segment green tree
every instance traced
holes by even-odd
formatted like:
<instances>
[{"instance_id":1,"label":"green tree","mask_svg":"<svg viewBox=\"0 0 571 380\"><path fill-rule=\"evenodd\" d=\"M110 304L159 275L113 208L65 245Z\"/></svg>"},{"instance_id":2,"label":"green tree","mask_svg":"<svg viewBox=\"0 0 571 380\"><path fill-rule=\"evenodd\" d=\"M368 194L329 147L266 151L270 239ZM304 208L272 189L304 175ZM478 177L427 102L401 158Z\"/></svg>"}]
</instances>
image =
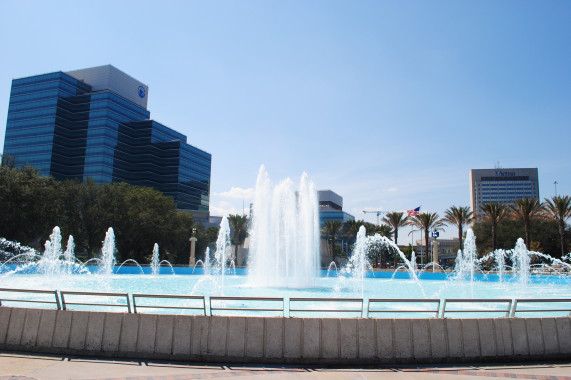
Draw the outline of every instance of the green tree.
<instances>
[{"instance_id":1,"label":"green tree","mask_svg":"<svg viewBox=\"0 0 571 380\"><path fill-rule=\"evenodd\" d=\"M370 247L369 252L369 258L375 261L375 267L378 267L380 262L381 269L386 267L386 261L392 257L391 254L392 251L384 245L378 244ZM378 235L383 236L389 239L393 236L393 231L391 227L385 224L378 225L370 223L367 223L366 226L367 235L370 236L378 234Z\"/></svg>"},{"instance_id":2,"label":"green tree","mask_svg":"<svg viewBox=\"0 0 571 380\"><path fill-rule=\"evenodd\" d=\"M356 240L357 235L359 230L362 225L365 225L365 222L362 220L354 221L356 220L350 220L346 222L345 221L343 228L345 236L349 239Z\"/></svg>"},{"instance_id":3,"label":"green tree","mask_svg":"<svg viewBox=\"0 0 571 380\"><path fill-rule=\"evenodd\" d=\"M469 207L461 207L452 206L447 210L445 211L445 215L443 219L447 224L453 225L457 227L458 229L459 249L462 250L463 248L463 230L464 226L472 221L473 214Z\"/></svg>"},{"instance_id":4,"label":"green tree","mask_svg":"<svg viewBox=\"0 0 571 380\"><path fill-rule=\"evenodd\" d=\"M540 201L536 199L530 198L523 198L515 200L509 207L512 215L515 219L523 220L525 235L525 243L527 248L530 249L531 237L531 220L537 217L542 211L543 207Z\"/></svg>"},{"instance_id":5,"label":"green tree","mask_svg":"<svg viewBox=\"0 0 571 380\"><path fill-rule=\"evenodd\" d=\"M81 186L82 211L81 214L82 225L84 233L84 251L90 256L94 255L97 250L101 248L103 237L106 231L109 226L102 222L105 216L102 201L103 185L97 184L93 178L88 178Z\"/></svg>"},{"instance_id":6,"label":"green tree","mask_svg":"<svg viewBox=\"0 0 571 380\"><path fill-rule=\"evenodd\" d=\"M168 221L168 231L166 236L161 241L161 252L165 252L169 261L173 263L186 265L189 263L190 251L190 238L192 234L192 228L194 224L194 218L190 213L183 211L177 211Z\"/></svg>"},{"instance_id":7,"label":"green tree","mask_svg":"<svg viewBox=\"0 0 571 380\"><path fill-rule=\"evenodd\" d=\"M394 237L393 239L395 244L398 244L398 232L399 228L406 226L408 223L409 217L405 216L403 212L388 212L383 218L383 222L385 223L392 229Z\"/></svg>"},{"instance_id":8,"label":"green tree","mask_svg":"<svg viewBox=\"0 0 571 380\"><path fill-rule=\"evenodd\" d=\"M480 208L484 213L483 220L489 222L491 226L492 251L495 251L497 247L497 231L498 223L504 220L508 213L508 209L506 205L502 203L494 202L483 204Z\"/></svg>"},{"instance_id":9,"label":"green tree","mask_svg":"<svg viewBox=\"0 0 571 380\"><path fill-rule=\"evenodd\" d=\"M17 169L3 164L0 168L0 235L9 240L18 241L25 245L30 245L34 242L43 242L49 235L57 220L56 183L53 178L39 175L39 171L31 166L27 166Z\"/></svg>"},{"instance_id":10,"label":"green tree","mask_svg":"<svg viewBox=\"0 0 571 380\"><path fill-rule=\"evenodd\" d=\"M531 232L531 242L537 242L541 245L543 252L555 257L560 254L560 238L557 223L551 220L538 219L533 222L533 228ZM504 219L502 222L497 224L496 233L496 245L495 249L513 249L518 238L523 237L524 226L522 220ZM475 235L477 239L478 251L483 254L487 253L492 251L492 244L491 223L487 220L480 220L474 224L473 229ZM568 225L565 231L566 240L571 239L571 231Z\"/></svg>"},{"instance_id":11,"label":"green tree","mask_svg":"<svg viewBox=\"0 0 571 380\"><path fill-rule=\"evenodd\" d=\"M205 253L207 248L213 249L218 236L219 228L214 226L206 228L201 221L194 226L197 230L196 236L197 240L195 250L196 248L196 258L205 261Z\"/></svg>"},{"instance_id":12,"label":"green tree","mask_svg":"<svg viewBox=\"0 0 571 380\"><path fill-rule=\"evenodd\" d=\"M341 231L343 224L340 220L326 220L323 224L322 229L322 233L327 236L331 237L331 255L334 262L336 258L335 249L335 243L336 235Z\"/></svg>"},{"instance_id":13,"label":"green tree","mask_svg":"<svg viewBox=\"0 0 571 380\"><path fill-rule=\"evenodd\" d=\"M392 228L389 226L385 224L377 225L372 223L366 222L365 224L366 232L367 236L371 236L377 234L384 236L390 239L392 237L393 233Z\"/></svg>"},{"instance_id":14,"label":"green tree","mask_svg":"<svg viewBox=\"0 0 571 380\"><path fill-rule=\"evenodd\" d=\"M545 198L545 211L548 218L555 221L558 225L558 229L560 236L561 253L561 257L567 255L565 234L566 222L567 219L571 218L571 196L554 196L550 199Z\"/></svg>"},{"instance_id":15,"label":"green tree","mask_svg":"<svg viewBox=\"0 0 571 380\"><path fill-rule=\"evenodd\" d=\"M235 251L234 256L235 260L237 260L238 254L238 245L242 245L247 235L248 219L246 215L229 215L228 219L229 223L232 233L232 240L235 247Z\"/></svg>"},{"instance_id":16,"label":"green tree","mask_svg":"<svg viewBox=\"0 0 571 380\"><path fill-rule=\"evenodd\" d=\"M147 187L138 187L123 183L105 184L102 199L102 208L104 212L104 220L107 226L114 227L118 252L118 261L123 261L129 258L134 259L140 263L144 262L152 250L154 244L158 242L159 246L167 245L170 222L176 213L176 205L171 197L164 196L160 191Z\"/></svg>"},{"instance_id":17,"label":"green tree","mask_svg":"<svg viewBox=\"0 0 571 380\"><path fill-rule=\"evenodd\" d=\"M444 226L444 220L440 219L438 213L433 213L423 212L418 215L411 218L411 223L418 228L424 230L425 238L425 246L428 258L428 249L429 235L430 229L434 231L440 229Z\"/></svg>"}]
</instances>

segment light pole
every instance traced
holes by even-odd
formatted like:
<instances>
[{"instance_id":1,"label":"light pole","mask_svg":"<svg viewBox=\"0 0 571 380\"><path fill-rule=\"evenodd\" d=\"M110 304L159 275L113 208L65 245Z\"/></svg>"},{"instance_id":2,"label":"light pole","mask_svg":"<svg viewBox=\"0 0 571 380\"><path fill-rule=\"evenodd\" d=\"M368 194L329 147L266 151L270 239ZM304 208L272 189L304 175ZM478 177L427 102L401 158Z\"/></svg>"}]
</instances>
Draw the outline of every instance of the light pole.
<instances>
[{"instance_id":1,"label":"light pole","mask_svg":"<svg viewBox=\"0 0 571 380\"><path fill-rule=\"evenodd\" d=\"M421 231L419 230L421 229L417 230L413 228L408 234L408 235L412 235L411 240L411 245L414 251L415 244L414 246L415 243L414 238L414 232Z\"/></svg>"},{"instance_id":2,"label":"light pole","mask_svg":"<svg viewBox=\"0 0 571 380\"><path fill-rule=\"evenodd\" d=\"M191 243L190 252L189 263L189 267L193 267L194 266L196 261L195 258L195 245L197 240L196 235L197 230L196 228L192 228L192 235L190 239L189 239Z\"/></svg>"},{"instance_id":3,"label":"light pole","mask_svg":"<svg viewBox=\"0 0 571 380\"><path fill-rule=\"evenodd\" d=\"M553 182L553 183L555 187L555 196L557 196L557 186L558 182L556 181Z\"/></svg>"}]
</instances>

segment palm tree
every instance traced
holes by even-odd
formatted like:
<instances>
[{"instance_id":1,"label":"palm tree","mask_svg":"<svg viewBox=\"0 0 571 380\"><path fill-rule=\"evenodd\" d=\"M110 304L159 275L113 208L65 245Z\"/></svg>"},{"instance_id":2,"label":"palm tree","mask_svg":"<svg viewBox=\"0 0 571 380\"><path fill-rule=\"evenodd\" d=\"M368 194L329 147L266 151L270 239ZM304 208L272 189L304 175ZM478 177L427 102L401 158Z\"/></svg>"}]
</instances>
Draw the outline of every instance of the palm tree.
<instances>
[{"instance_id":1,"label":"palm tree","mask_svg":"<svg viewBox=\"0 0 571 380\"><path fill-rule=\"evenodd\" d=\"M347 238L355 240L357 236L357 234L361 226L366 224L363 220L358 221L352 220L350 220L344 223L345 236L347 237Z\"/></svg>"},{"instance_id":2,"label":"palm tree","mask_svg":"<svg viewBox=\"0 0 571 380\"><path fill-rule=\"evenodd\" d=\"M247 234L247 228L248 218L244 215L229 215L228 220L231 228L232 234L232 240L235 246L235 250L234 259L237 260L238 249L238 245L242 244Z\"/></svg>"},{"instance_id":3,"label":"palm tree","mask_svg":"<svg viewBox=\"0 0 571 380\"><path fill-rule=\"evenodd\" d=\"M460 207L452 206L447 210L445 212L444 221L448 224L458 226L458 235L460 247L461 251L463 247L463 227L472 221L473 213L469 207Z\"/></svg>"},{"instance_id":4,"label":"palm tree","mask_svg":"<svg viewBox=\"0 0 571 380\"><path fill-rule=\"evenodd\" d=\"M443 219L439 219L438 213L433 213L423 212L418 215L411 218L411 224L425 231L425 245L428 258L428 253L429 231L432 230L436 230L441 229L444 225Z\"/></svg>"},{"instance_id":5,"label":"palm tree","mask_svg":"<svg viewBox=\"0 0 571 380\"><path fill-rule=\"evenodd\" d=\"M561 242L561 255L562 257L567 254L566 248L565 231L566 223L566 219L571 218L571 196L553 196L552 199L545 199L545 211L548 217L552 219L558 223Z\"/></svg>"},{"instance_id":6,"label":"palm tree","mask_svg":"<svg viewBox=\"0 0 571 380\"><path fill-rule=\"evenodd\" d=\"M382 236L389 238L393 235L393 230L390 226L385 224L380 224L382 225L377 226L373 229L374 233L377 233Z\"/></svg>"},{"instance_id":7,"label":"palm tree","mask_svg":"<svg viewBox=\"0 0 571 380\"><path fill-rule=\"evenodd\" d=\"M492 251L496 251L497 224L503 220L506 216L508 211L506 204L495 202L491 202L481 205L480 210L486 215L482 218L488 221L491 223L492 233Z\"/></svg>"},{"instance_id":8,"label":"palm tree","mask_svg":"<svg viewBox=\"0 0 571 380\"><path fill-rule=\"evenodd\" d=\"M343 225L342 221L336 220L326 220L323 224L323 233L331 237L331 253L333 261L335 261L335 237L337 233L339 233Z\"/></svg>"},{"instance_id":9,"label":"palm tree","mask_svg":"<svg viewBox=\"0 0 571 380\"><path fill-rule=\"evenodd\" d=\"M522 198L514 201L509 207L512 214L515 219L520 219L524 222L525 236L525 242L527 249L530 249L530 238L531 220L539 214L543 210L543 206L538 199L528 198Z\"/></svg>"},{"instance_id":10,"label":"palm tree","mask_svg":"<svg viewBox=\"0 0 571 380\"><path fill-rule=\"evenodd\" d=\"M409 216L404 216L404 212L389 212L383 217L383 221L389 226L391 227L394 235L394 242L396 246L398 243L398 229L408 224Z\"/></svg>"}]
</instances>

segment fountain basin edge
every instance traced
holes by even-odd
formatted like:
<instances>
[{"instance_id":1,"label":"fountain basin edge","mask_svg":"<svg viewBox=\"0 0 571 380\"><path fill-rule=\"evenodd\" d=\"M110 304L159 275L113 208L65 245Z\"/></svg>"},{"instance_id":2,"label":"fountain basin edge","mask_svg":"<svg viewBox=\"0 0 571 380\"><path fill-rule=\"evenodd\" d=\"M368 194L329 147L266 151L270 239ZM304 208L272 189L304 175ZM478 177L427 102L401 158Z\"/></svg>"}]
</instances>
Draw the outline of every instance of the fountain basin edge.
<instances>
[{"instance_id":1,"label":"fountain basin edge","mask_svg":"<svg viewBox=\"0 0 571 380\"><path fill-rule=\"evenodd\" d=\"M110 357L245 363L348 364L488 362L501 362L567 359L571 358L571 317L446 319L402 319L244 317L139 314L4 307L0 307L0 349L33 352Z\"/></svg>"},{"instance_id":2,"label":"fountain basin edge","mask_svg":"<svg viewBox=\"0 0 571 380\"><path fill-rule=\"evenodd\" d=\"M164 266L159 268L158 275L204 275L204 269L201 267L175 266L172 267ZM400 271L378 270L376 271L366 271L365 278L390 279L411 279L409 272ZM571 280L570 275L556 275L534 274L529 277L530 283L539 283L568 284ZM124 275L152 275L152 268L146 265L140 266L115 266L113 270L113 274ZM455 273L443 272L427 272L416 274L420 280L437 280L442 281L454 278ZM500 282L499 274L495 273L477 273L473 275L475 281L479 281ZM21 266L18 264L7 264L0 267L0 275L16 270ZM248 276L248 268L243 268L228 269L228 274L243 276ZM336 272L331 272L326 269L320 269L317 274L321 277L337 277L343 275ZM97 265L87 265L83 267L91 274L98 274L101 267ZM506 273L503 276L505 282L514 282L518 279L517 275ZM38 272L33 267L28 270L21 270L18 274L34 274Z\"/></svg>"}]
</instances>

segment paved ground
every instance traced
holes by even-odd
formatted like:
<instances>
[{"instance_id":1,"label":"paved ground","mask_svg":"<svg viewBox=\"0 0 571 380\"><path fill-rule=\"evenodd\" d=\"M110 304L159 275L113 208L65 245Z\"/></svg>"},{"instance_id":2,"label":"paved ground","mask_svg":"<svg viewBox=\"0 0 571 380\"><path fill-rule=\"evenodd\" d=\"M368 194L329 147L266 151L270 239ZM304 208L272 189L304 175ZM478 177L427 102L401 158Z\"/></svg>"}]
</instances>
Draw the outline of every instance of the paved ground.
<instances>
[{"instance_id":1,"label":"paved ground","mask_svg":"<svg viewBox=\"0 0 571 380\"><path fill-rule=\"evenodd\" d=\"M473 380L477 377L494 377L518 379L559 380L571 380L571 362L529 363L525 364L491 365L425 366L386 366L359 368L335 368L320 366L245 366L218 364L177 363L171 362L114 360L96 358L34 354L14 352L0 352L0 380L26 380L77 379L92 380L96 379L115 380L175 380L225 378L235 378L240 380L257 379L283 380L288 379L390 379L405 380L409 379L448 380Z\"/></svg>"}]
</instances>

